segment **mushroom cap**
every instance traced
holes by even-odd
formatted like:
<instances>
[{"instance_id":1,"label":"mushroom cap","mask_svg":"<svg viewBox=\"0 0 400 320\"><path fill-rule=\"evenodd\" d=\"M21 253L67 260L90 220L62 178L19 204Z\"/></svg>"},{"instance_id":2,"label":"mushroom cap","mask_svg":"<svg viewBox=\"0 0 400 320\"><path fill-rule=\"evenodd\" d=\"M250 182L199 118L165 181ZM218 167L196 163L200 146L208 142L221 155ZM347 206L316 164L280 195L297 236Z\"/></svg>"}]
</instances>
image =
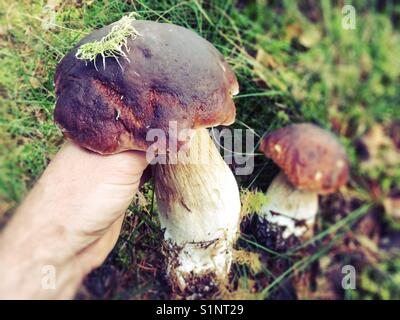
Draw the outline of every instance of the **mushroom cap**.
<instances>
[{"instance_id":1,"label":"mushroom cap","mask_svg":"<svg viewBox=\"0 0 400 320\"><path fill-rule=\"evenodd\" d=\"M349 165L347 156L344 148L334 136L333 134L312 124L305 123L303 124L293 124L277 130L265 136L261 144L260 149L265 155L273 160L283 171L291 183L299 189L307 190L324 194L332 193L347 182L349 174Z\"/></svg>"},{"instance_id":2,"label":"mushroom cap","mask_svg":"<svg viewBox=\"0 0 400 320\"><path fill-rule=\"evenodd\" d=\"M85 43L99 40L110 32L113 24L93 32L76 45L61 61L56 69L55 82L57 100L54 117L66 136L85 148L104 154L111 154L126 150L145 150L155 142L146 140L147 132L151 129L162 129L168 142L169 135L169 122L174 120L177 126L176 137L184 129L194 129L232 123L235 118L235 106L231 97L239 91L236 77L222 56L213 45L192 31L176 25L137 20L132 22L139 35L135 38L129 37L127 43L128 50L124 49L129 61L122 57L105 59L105 69L100 55L96 59L96 69L94 63L75 58L78 48ZM178 141L177 149L191 139Z\"/></svg>"}]
</instances>

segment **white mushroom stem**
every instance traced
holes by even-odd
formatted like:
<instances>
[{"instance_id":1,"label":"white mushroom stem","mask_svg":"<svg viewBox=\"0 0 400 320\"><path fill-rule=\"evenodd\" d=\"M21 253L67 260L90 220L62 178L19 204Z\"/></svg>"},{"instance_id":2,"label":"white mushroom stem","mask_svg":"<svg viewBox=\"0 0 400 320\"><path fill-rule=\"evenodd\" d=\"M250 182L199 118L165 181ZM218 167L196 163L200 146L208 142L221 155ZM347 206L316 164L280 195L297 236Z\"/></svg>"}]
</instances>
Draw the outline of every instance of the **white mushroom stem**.
<instances>
[{"instance_id":1,"label":"white mushroom stem","mask_svg":"<svg viewBox=\"0 0 400 320\"><path fill-rule=\"evenodd\" d=\"M276 226L283 227L282 239L286 239L291 236L300 237L313 227L318 209L318 195L317 193L304 190L299 190L290 183L283 172L280 172L273 180L266 193L268 200L267 204L262 209L261 216L267 220L271 224Z\"/></svg>"},{"instance_id":2,"label":"white mushroom stem","mask_svg":"<svg viewBox=\"0 0 400 320\"><path fill-rule=\"evenodd\" d=\"M231 266L233 245L237 237L238 228L240 217L240 200L238 187L232 172L224 161L211 139L206 129L197 129L187 153L187 163L157 165L155 173L157 203L160 216L161 227L165 229L164 237L165 241L164 249L167 261L167 273L173 286L183 292L205 291L226 281Z\"/></svg>"}]
</instances>

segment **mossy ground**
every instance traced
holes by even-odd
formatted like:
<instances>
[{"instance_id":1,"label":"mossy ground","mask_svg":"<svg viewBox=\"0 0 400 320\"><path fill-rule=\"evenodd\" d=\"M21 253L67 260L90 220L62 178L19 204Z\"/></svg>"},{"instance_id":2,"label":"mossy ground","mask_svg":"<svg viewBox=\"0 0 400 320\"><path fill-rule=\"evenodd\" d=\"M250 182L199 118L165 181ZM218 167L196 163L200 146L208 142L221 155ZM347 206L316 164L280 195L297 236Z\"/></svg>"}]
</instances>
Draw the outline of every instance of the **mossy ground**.
<instances>
[{"instance_id":1,"label":"mossy ground","mask_svg":"<svg viewBox=\"0 0 400 320\"><path fill-rule=\"evenodd\" d=\"M242 91L235 99L238 111L236 128L252 127L258 135L292 122L311 121L335 132L345 145L351 158L352 172L349 184L340 193L321 199L321 213L312 239L286 252L276 252L253 238L251 234L242 234L237 247L260 253L262 268L256 272L243 263L234 265L232 279L233 292L226 292L227 297L282 298L374 298L389 299L400 298L399 222L392 215L396 208L394 200L400 193L400 5L393 1L349 1L356 9L356 30L346 30L341 26L343 1L229 1L224 0L202 1L143 0L135 1L104 0L100 1L0 1L0 217L4 223L44 169L62 142L61 134L54 124L52 115L55 102L53 76L56 64L75 43L92 30L116 21L130 12L136 12L141 18L175 23L194 30L212 42L224 55L238 77ZM170 298L170 293L163 278L160 240L162 236L155 213L153 187L149 182L129 209L119 242L103 266L87 277L79 298L138 298ZM257 156L253 175L237 178L242 188L264 191L278 170L262 156ZM343 290L340 286L342 276L341 269L344 264L353 264L357 271L357 290ZM246 201L260 202L262 197L245 196ZM247 204L247 211L256 211L259 203Z\"/></svg>"}]
</instances>

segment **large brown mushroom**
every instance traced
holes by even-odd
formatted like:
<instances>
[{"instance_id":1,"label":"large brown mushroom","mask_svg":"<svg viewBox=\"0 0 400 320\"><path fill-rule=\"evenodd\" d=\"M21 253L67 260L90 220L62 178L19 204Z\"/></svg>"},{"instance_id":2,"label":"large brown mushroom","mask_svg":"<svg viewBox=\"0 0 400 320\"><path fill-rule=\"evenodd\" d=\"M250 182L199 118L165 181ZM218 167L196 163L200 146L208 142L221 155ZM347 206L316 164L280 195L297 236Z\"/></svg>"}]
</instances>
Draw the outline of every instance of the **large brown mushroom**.
<instances>
[{"instance_id":1,"label":"large brown mushroom","mask_svg":"<svg viewBox=\"0 0 400 320\"><path fill-rule=\"evenodd\" d=\"M231 96L239 91L236 78L222 56L209 42L190 30L171 24L158 23L149 21L133 21L132 23L140 36L127 39L127 59L106 58L105 67L95 67L94 63L78 59L76 55L79 48L84 44L101 39L111 31L113 24L93 32L77 44L62 60L57 67L55 77L57 101L54 117L66 135L79 145L102 154L110 154L128 150L146 150L155 142L146 140L146 135L151 128L162 129L168 137L170 121L177 123L178 134L182 129L192 129L231 124L235 118L235 108ZM187 141L179 141L179 147ZM97 63L102 64L100 56Z\"/></svg>"},{"instance_id":2,"label":"large brown mushroom","mask_svg":"<svg viewBox=\"0 0 400 320\"><path fill-rule=\"evenodd\" d=\"M349 171L348 159L344 148L331 133L312 124L305 123L290 125L272 132L265 136L260 146L260 150L264 152L266 156L274 161L282 170L272 182L267 191L268 203L263 209L263 216L269 224L277 226L277 230L282 230L282 238L286 239L291 236L300 237L310 229L314 223L318 208L318 194L327 194L332 193L347 182Z\"/></svg>"},{"instance_id":3,"label":"large brown mushroom","mask_svg":"<svg viewBox=\"0 0 400 320\"><path fill-rule=\"evenodd\" d=\"M158 153L174 153L170 145L165 146L147 137L151 129L160 129L165 133L167 141L176 141L176 152L188 142L192 142L186 153L189 162L172 164L157 164L155 170L156 193L162 227L165 231L164 249L167 259L167 272L175 291L187 295L210 291L226 280L231 263L233 242L236 236L239 219L240 204L238 188L233 175L209 137L205 127L231 124L235 118L235 107L231 97L238 92L238 84L235 76L221 54L207 41L190 30L175 25L146 21L132 21L132 25L138 36L126 38L124 57L109 57L96 61L85 61L77 58L77 51L85 44L103 39L112 31L114 24L95 31L85 38L61 60L57 68L55 78L57 101L54 115L56 121L66 136L81 146L101 154L110 154L128 150L147 150L155 145ZM208 155L208 163L192 164L200 155ZM194 133L178 141L184 129L194 129ZM177 126L176 132L170 132L171 123Z\"/></svg>"}]
</instances>

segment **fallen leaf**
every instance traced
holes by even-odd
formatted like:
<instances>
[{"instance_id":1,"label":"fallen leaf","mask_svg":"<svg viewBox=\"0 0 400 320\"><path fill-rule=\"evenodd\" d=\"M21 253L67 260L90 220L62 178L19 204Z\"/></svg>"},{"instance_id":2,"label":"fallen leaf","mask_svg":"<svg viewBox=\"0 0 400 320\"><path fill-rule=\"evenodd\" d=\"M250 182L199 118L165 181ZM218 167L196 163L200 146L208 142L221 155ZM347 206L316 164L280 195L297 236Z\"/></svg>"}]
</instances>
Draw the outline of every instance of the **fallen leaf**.
<instances>
[{"instance_id":1,"label":"fallen leaf","mask_svg":"<svg viewBox=\"0 0 400 320\"><path fill-rule=\"evenodd\" d=\"M393 218L400 221L400 196L394 196L392 197L388 197L384 199L383 203L386 213L392 217Z\"/></svg>"},{"instance_id":2,"label":"fallen leaf","mask_svg":"<svg viewBox=\"0 0 400 320\"><path fill-rule=\"evenodd\" d=\"M380 123L373 126L361 140L362 143L366 146L368 153L367 159L361 162L361 169L366 170L372 170L376 168L382 167L386 168L391 167L395 167L400 166L400 153L396 149L396 147L393 141L390 137L386 135L383 127Z\"/></svg>"},{"instance_id":3,"label":"fallen leaf","mask_svg":"<svg viewBox=\"0 0 400 320\"><path fill-rule=\"evenodd\" d=\"M291 24L286 27L286 39L290 41L294 38L298 38L301 34L303 31L300 25L296 24Z\"/></svg>"},{"instance_id":4,"label":"fallen leaf","mask_svg":"<svg viewBox=\"0 0 400 320\"><path fill-rule=\"evenodd\" d=\"M317 44L321 38L321 34L320 30L315 27L311 26L308 28L300 35L299 40L300 44L307 48L310 48Z\"/></svg>"}]
</instances>

